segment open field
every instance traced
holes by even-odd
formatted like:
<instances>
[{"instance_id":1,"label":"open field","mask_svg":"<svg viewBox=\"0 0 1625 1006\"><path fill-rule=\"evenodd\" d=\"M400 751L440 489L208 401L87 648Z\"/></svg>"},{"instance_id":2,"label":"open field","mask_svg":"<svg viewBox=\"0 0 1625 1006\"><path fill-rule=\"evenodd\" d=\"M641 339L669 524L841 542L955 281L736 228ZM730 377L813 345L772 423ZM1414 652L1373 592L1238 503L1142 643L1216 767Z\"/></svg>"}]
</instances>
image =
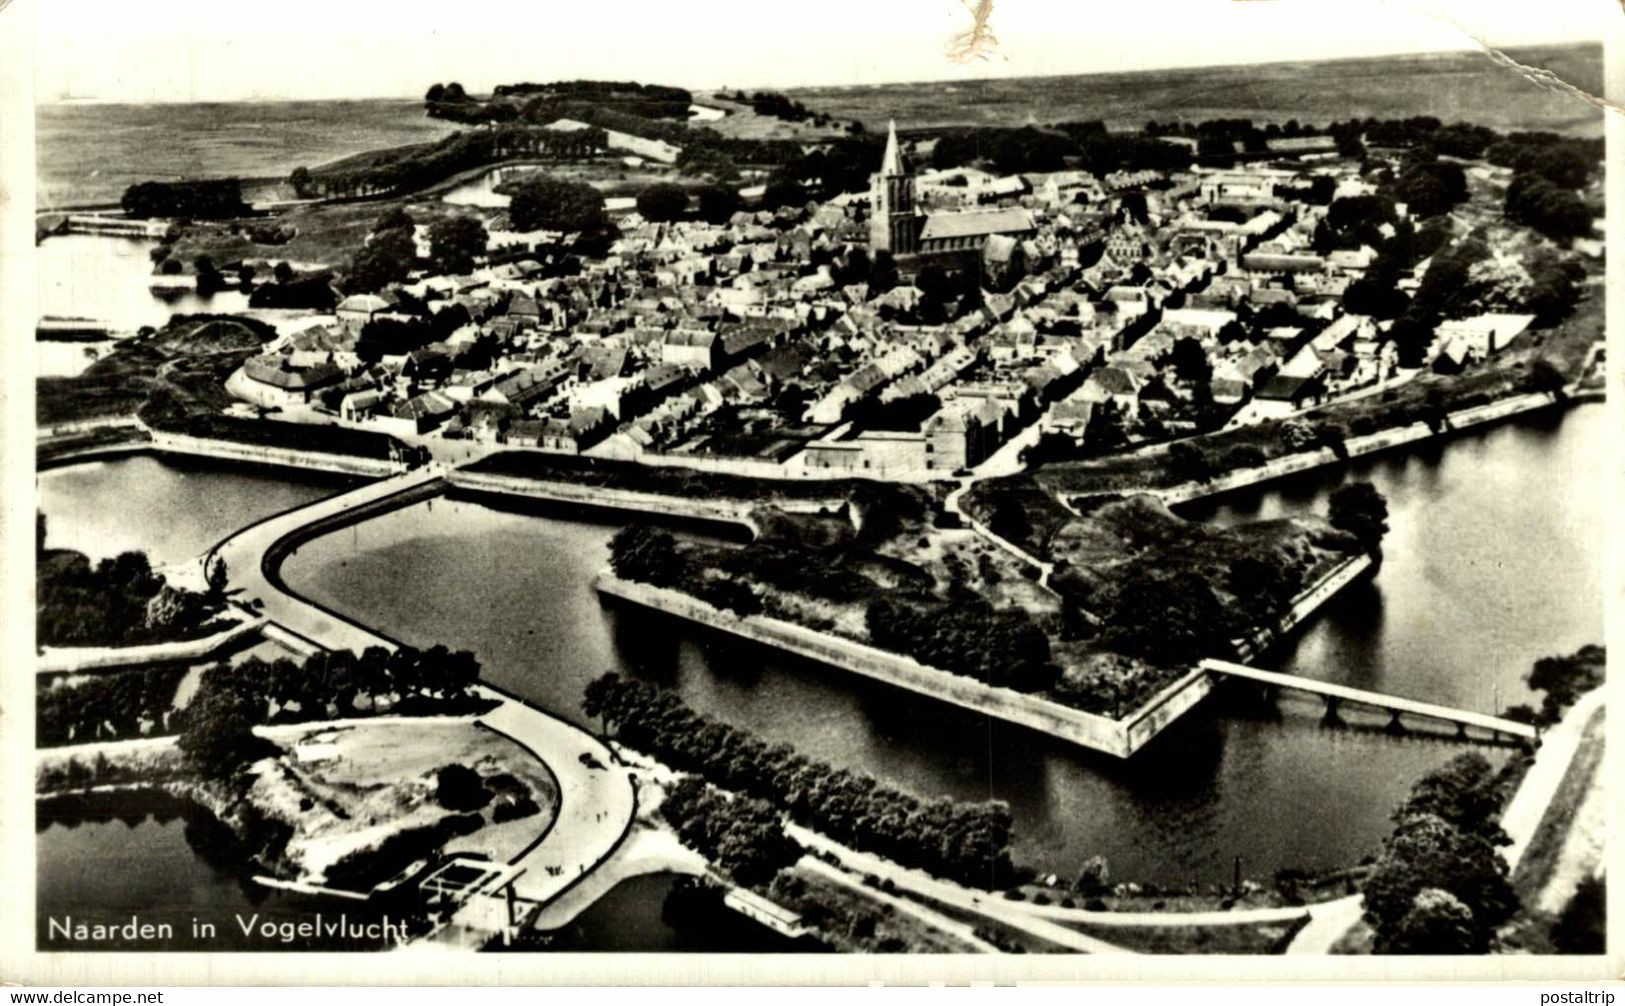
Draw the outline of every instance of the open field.
<instances>
[{"instance_id":1,"label":"open field","mask_svg":"<svg viewBox=\"0 0 1625 1006\"><path fill-rule=\"evenodd\" d=\"M38 205L43 208L117 202L126 187L142 180L208 177L284 177L297 165L314 166L368 149L435 140L456 128L454 124L425 117L421 101L414 99L375 99L346 101L138 104L47 104L37 109Z\"/></svg>"},{"instance_id":2,"label":"open field","mask_svg":"<svg viewBox=\"0 0 1625 1006\"><path fill-rule=\"evenodd\" d=\"M883 129L891 116L908 129L962 125L1020 125L1031 116L1042 122L1103 119L1111 129L1140 129L1148 120L1238 118L1277 122L1292 118L1317 124L1354 117L1398 118L1430 114L1446 121L1464 120L1500 129L1544 129L1585 136L1602 135L1601 110L1577 98L1542 86L1474 51L1315 62L1293 62L1052 77L795 89L788 93L811 108L844 120L859 119L871 130ZM1545 69L1588 93L1601 94L1602 56L1599 44L1506 50L1516 60Z\"/></svg>"},{"instance_id":3,"label":"open field","mask_svg":"<svg viewBox=\"0 0 1625 1006\"><path fill-rule=\"evenodd\" d=\"M325 745L334 755L329 761L303 762L285 755L261 767L249 797L268 813L296 825L286 855L307 876L321 876L337 862L379 849L390 837L417 829L428 829L456 813L437 802L435 774L444 765L460 765L475 770L497 796L480 810L482 825L446 843L446 852L473 851L501 863L518 855L544 833L558 808L557 788L549 769L513 741L480 725L464 721L435 722L382 720L362 725L330 726L315 723L294 737L278 740L286 752L301 744ZM518 815L501 820L495 812L504 800L528 798L535 806L509 812Z\"/></svg>"}]
</instances>

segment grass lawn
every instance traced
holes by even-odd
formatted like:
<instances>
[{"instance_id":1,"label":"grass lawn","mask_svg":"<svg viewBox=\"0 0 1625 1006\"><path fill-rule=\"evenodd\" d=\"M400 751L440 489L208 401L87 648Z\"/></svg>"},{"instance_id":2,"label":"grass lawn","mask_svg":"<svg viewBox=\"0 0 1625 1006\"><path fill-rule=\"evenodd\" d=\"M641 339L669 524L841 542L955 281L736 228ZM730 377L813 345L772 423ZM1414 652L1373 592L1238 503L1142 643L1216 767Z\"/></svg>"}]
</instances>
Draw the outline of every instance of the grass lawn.
<instances>
[{"instance_id":1,"label":"grass lawn","mask_svg":"<svg viewBox=\"0 0 1625 1006\"><path fill-rule=\"evenodd\" d=\"M1550 941L1550 927L1581 875L1589 872L1586 868L1588 834L1577 833L1587 817L1601 812L1601 805L1587 806L1590 801L1601 800L1599 773L1605 750L1605 709L1599 709L1588 723L1574 757L1511 878L1521 904L1519 912L1501 932L1503 942L1533 953L1556 953ZM1588 850L1601 856L1601 849Z\"/></svg>"}]
</instances>

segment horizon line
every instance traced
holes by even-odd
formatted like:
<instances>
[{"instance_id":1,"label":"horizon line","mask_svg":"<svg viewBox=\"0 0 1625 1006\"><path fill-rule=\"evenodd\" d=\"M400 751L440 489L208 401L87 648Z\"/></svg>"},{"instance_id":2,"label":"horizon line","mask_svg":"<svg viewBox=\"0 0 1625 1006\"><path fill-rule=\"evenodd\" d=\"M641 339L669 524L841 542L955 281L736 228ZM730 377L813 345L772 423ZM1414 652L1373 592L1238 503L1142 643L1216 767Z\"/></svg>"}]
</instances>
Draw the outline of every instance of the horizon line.
<instances>
[{"instance_id":1,"label":"horizon line","mask_svg":"<svg viewBox=\"0 0 1625 1006\"><path fill-rule=\"evenodd\" d=\"M945 84L963 85L992 81L1086 77L1119 77L1171 71L1220 69L1227 67L1257 67L1292 64L1327 64L1370 61L1408 57L1452 57L1473 52L1493 61L1491 52L1524 49L1560 49L1604 45L1602 38L1581 38L1556 41L1534 41L1493 46L1482 43L1447 49L1403 50L1374 54L1296 59L1287 57L1208 63L1189 63L1127 69L1026 73L955 78L916 78L852 83L828 82L775 87L766 90L782 93L839 88L881 88L914 85ZM153 97L135 100L97 96L66 96L50 98L35 97L35 106L229 104L278 104L308 102L373 101L422 101L422 94L362 94L348 93L300 97L253 95L231 98ZM739 90L753 92L761 88L673 85L682 86L693 94Z\"/></svg>"}]
</instances>

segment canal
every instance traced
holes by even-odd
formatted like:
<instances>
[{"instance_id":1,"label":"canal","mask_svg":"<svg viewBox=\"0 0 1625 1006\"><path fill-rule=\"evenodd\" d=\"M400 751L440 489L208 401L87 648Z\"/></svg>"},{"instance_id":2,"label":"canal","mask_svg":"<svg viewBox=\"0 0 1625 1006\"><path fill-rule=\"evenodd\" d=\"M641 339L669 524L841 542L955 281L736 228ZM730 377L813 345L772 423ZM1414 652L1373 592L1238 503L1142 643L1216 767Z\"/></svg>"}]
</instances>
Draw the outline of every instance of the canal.
<instances>
[{"instance_id":1,"label":"canal","mask_svg":"<svg viewBox=\"0 0 1625 1006\"><path fill-rule=\"evenodd\" d=\"M441 497L304 544L283 566L289 585L407 642L472 648L492 680L577 721L583 685L611 669L673 687L692 706L831 762L861 770L924 795L1009 801L1016 819L1018 858L1066 874L1102 853L1117 880L1221 882L1238 854L1248 875L1267 879L1277 868L1338 868L1376 851L1390 826L1388 815L1415 779L1462 748L1441 740L1322 728L1315 705L1284 703L1279 713L1231 709L1193 715L1132 761L1123 763L781 654L710 635L681 622L600 603L588 581L604 565L613 528L565 514ZM1589 462L1607 447L1605 410L1593 405L1523 419L1430 447L1198 506L1203 517L1224 523L1323 508L1325 494L1343 479L1370 478L1390 499L1392 529L1378 575L1334 600L1301 634L1261 663L1316 677L1484 710L1528 699L1520 680L1532 659L1602 640L1599 469ZM288 473L196 468L143 457L47 472L40 479L53 544L75 547L111 540L192 555L228 529L288 505L266 496ZM319 478L285 490L295 498L333 491ZM1506 751L1485 748L1498 764Z\"/></svg>"}]
</instances>

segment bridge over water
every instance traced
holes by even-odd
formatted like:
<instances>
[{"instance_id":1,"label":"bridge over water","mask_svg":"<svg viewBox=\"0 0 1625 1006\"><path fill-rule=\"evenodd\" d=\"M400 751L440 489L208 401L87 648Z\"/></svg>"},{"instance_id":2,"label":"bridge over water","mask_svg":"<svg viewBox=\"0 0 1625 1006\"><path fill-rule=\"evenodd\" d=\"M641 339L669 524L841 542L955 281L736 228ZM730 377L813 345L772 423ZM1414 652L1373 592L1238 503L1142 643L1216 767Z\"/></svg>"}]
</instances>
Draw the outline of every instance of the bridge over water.
<instances>
[{"instance_id":1,"label":"bridge over water","mask_svg":"<svg viewBox=\"0 0 1625 1006\"><path fill-rule=\"evenodd\" d=\"M1455 724L1458 736L1466 737L1468 727L1489 731L1494 738L1537 739L1540 729L1533 725L1495 716L1273 671L1264 670L1224 660L1206 659L1199 665L1216 678L1245 679L1261 683L1269 691L1289 690L1316 695L1325 700L1327 719L1335 719L1340 708L1345 705L1356 705L1390 713L1390 728L1403 728L1402 716Z\"/></svg>"}]
</instances>

